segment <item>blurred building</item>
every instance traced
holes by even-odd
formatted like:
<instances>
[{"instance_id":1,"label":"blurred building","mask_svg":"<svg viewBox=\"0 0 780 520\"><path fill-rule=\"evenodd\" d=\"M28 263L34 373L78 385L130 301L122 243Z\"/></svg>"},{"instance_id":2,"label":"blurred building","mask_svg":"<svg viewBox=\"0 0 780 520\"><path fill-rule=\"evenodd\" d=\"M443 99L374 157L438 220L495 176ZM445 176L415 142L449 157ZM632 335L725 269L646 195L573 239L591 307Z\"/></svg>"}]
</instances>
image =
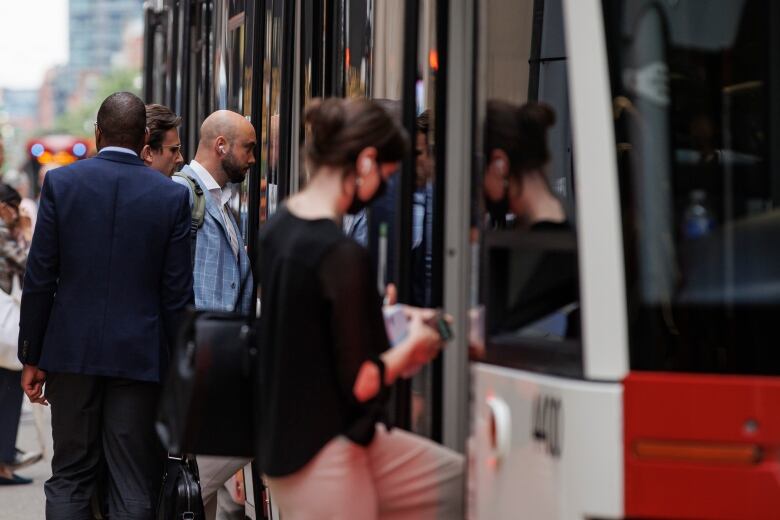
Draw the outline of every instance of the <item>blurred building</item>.
<instances>
[{"instance_id":1,"label":"blurred building","mask_svg":"<svg viewBox=\"0 0 780 520\"><path fill-rule=\"evenodd\" d=\"M68 110L90 101L94 98L100 79L116 67L138 69L140 74L142 59L142 35L143 0L69 0L69 60L66 65L54 67L47 72L40 90L38 115L40 128L51 128L58 117Z\"/></svg>"},{"instance_id":2,"label":"blurred building","mask_svg":"<svg viewBox=\"0 0 780 520\"><path fill-rule=\"evenodd\" d=\"M67 79L67 67L58 65L53 67L46 71L42 84L39 90L38 113L38 123L40 128L51 128L54 124L56 118L66 110L69 94L69 87Z\"/></svg>"},{"instance_id":3,"label":"blurred building","mask_svg":"<svg viewBox=\"0 0 780 520\"><path fill-rule=\"evenodd\" d=\"M9 131L6 125L10 124L13 130L18 132L29 131L34 129L36 122L38 109L38 92L34 89L0 89L0 120L0 124L4 124L1 130L5 137L9 137Z\"/></svg>"},{"instance_id":4,"label":"blurred building","mask_svg":"<svg viewBox=\"0 0 780 520\"><path fill-rule=\"evenodd\" d=\"M21 161L23 152L20 145L37 127L38 107L38 91L33 89L0 89L0 136L5 146L5 169L15 166Z\"/></svg>"},{"instance_id":5,"label":"blurred building","mask_svg":"<svg viewBox=\"0 0 780 520\"><path fill-rule=\"evenodd\" d=\"M112 57L112 63L115 67L125 69L138 70L140 75L143 64L143 52L144 26L142 18L138 17L127 24L123 33L121 49Z\"/></svg>"},{"instance_id":6,"label":"blurred building","mask_svg":"<svg viewBox=\"0 0 780 520\"><path fill-rule=\"evenodd\" d=\"M81 70L90 69L104 72L110 69L115 55L123 49L127 25L142 19L143 9L143 0L69 0L69 67L76 73Z\"/></svg>"}]
</instances>

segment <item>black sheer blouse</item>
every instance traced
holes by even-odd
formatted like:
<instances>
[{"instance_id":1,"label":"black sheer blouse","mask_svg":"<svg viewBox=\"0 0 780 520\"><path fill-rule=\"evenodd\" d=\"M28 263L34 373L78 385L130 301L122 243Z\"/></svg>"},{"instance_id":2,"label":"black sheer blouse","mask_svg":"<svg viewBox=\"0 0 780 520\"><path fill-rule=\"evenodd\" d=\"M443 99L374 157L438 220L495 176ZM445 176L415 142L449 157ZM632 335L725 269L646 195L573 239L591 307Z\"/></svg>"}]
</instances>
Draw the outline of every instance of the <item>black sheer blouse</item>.
<instances>
[{"instance_id":1,"label":"black sheer blouse","mask_svg":"<svg viewBox=\"0 0 780 520\"><path fill-rule=\"evenodd\" d=\"M284 206L261 230L259 238L259 258L261 313L258 341L257 457L262 471L270 476L284 476L299 470L331 439L342 434L359 444L366 445L372 440L376 422L384 418L384 394L365 403L357 402L352 390L359 369L366 360L374 360L389 347L381 310L381 302L366 250L343 234L340 228L330 219L308 220L295 217Z\"/></svg>"}]
</instances>

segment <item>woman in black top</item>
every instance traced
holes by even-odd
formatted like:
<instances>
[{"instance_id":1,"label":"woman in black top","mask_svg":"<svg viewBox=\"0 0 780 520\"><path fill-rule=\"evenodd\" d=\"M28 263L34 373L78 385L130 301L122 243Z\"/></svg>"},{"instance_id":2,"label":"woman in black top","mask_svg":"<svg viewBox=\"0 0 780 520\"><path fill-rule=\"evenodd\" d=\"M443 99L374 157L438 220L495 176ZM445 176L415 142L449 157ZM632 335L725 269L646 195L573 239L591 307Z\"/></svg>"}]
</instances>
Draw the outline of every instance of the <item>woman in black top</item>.
<instances>
[{"instance_id":1,"label":"woman in black top","mask_svg":"<svg viewBox=\"0 0 780 520\"><path fill-rule=\"evenodd\" d=\"M285 520L337 518L351 519L392 518L448 518L457 513L462 475L462 458L440 446L400 430L388 431L382 424L388 387L401 375L411 373L436 356L443 342L436 331L424 323L428 311L408 308L409 328L406 338L391 349L387 341L380 301L366 249L344 236L337 223L347 211L354 214L382 192L386 179L395 171L407 145L403 132L380 106L368 100L330 99L316 102L305 112L310 131L305 150L306 165L312 176L304 190L290 198L259 234L262 310L260 331L258 460Z\"/></svg>"}]
</instances>

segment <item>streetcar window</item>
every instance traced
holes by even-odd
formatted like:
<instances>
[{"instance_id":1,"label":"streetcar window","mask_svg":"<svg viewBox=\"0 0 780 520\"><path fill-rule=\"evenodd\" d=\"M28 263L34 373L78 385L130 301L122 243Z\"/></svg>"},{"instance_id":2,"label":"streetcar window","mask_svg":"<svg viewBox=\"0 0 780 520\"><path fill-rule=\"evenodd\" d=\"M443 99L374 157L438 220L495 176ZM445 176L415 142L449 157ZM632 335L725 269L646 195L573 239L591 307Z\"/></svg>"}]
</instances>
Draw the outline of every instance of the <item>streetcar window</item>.
<instances>
[{"instance_id":1,"label":"streetcar window","mask_svg":"<svg viewBox=\"0 0 780 520\"><path fill-rule=\"evenodd\" d=\"M776 345L774 320L780 299L780 164L779 91L776 83L780 69L780 5L766 0L748 0L718 3L684 0L663 3L643 0L603 0L609 54L623 218L631 357L632 369L743 374L780 374L780 351Z\"/></svg>"},{"instance_id":2,"label":"streetcar window","mask_svg":"<svg viewBox=\"0 0 780 520\"><path fill-rule=\"evenodd\" d=\"M474 237L480 236L481 252L473 256L479 263L479 295L472 301L482 304L484 334L471 334L472 357L476 360L524 369L577 377L582 375L579 292L571 136L569 116L566 58L562 5L560 0L492 0L480 4L476 62L477 106L476 151L473 214Z\"/></svg>"}]
</instances>

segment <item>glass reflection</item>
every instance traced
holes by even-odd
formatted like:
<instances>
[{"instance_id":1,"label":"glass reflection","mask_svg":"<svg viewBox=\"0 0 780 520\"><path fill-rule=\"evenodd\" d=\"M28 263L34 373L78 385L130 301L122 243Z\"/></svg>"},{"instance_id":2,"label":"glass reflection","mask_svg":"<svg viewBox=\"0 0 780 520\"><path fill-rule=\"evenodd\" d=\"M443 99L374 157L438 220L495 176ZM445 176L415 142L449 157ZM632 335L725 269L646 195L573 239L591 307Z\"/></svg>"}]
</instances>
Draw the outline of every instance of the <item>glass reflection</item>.
<instances>
[{"instance_id":1,"label":"glass reflection","mask_svg":"<svg viewBox=\"0 0 780 520\"><path fill-rule=\"evenodd\" d=\"M347 7L344 11L346 18L345 24L346 30L346 44L344 58L346 97L366 97L370 94L371 50L373 0L347 0Z\"/></svg>"},{"instance_id":2,"label":"glass reflection","mask_svg":"<svg viewBox=\"0 0 780 520\"><path fill-rule=\"evenodd\" d=\"M555 122L555 113L547 104L529 103L519 107L503 101L489 101L487 111L484 153L487 161L483 183L485 203L490 219L498 225L508 225L516 230L537 235L547 232L551 237L556 233L572 231L561 201L552 191L547 173L551 155L548 145L548 130ZM560 251L546 248L541 251L526 250L512 251L506 259L506 292L494 286L492 294L503 294L493 302L496 312L491 313L490 333L515 331L519 334L557 338L577 336L578 316L575 312L578 298L577 265L573 251Z\"/></svg>"},{"instance_id":3,"label":"glass reflection","mask_svg":"<svg viewBox=\"0 0 780 520\"><path fill-rule=\"evenodd\" d=\"M563 18L561 0L531 1L492 0L482 5L477 76L477 110L480 127L475 148L480 166L474 174L472 209L472 277L470 351L472 357L537 370L574 374L581 371L579 288L574 217L576 210L574 198Z\"/></svg>"},{"instance_id":4,"label":"glass reflection","mask_svg":"<svg viewBox=\"0 0 780 520\"><path fill-rule=\"evenodd\" d=\"M780 297L777 284L780 252L776 247L780 218L776 209L780 200L780 171L776 157L778 138L777 90L778 47L771 31L780 11L775 2L748 0L727 3L715 11L696 1L687 0L671 3L603 1L608 33L623 219L632 369L776 375L780 372L780 356L775 345L775 309Z\"/></svg>"},{"instance_id":5,"label":"glass reflection","mask_svg":"<svg viewBox=\"0 0 780 520\"><path fill-rule=\"evenodd\" d=\"M260 222L265 222L269 216L275 212L277 201L277 191L279 183L279 132L281 101L281 72L282 62L283 0L273 0L266 3L266 39L263 78L263 98L261 144L260 154L261 170L261 189Z\"/></svg>"},{"instance_id":6,"label":"glass reflection","mask_svg":"<svg viewBox=\"0 0 780 520\"><path fill-rule=\"evenodd\" d=\"M434 273L434 212L439 203L436 197L436 139L435 126L436 118L437 76L438 71L436 1L430 0L419 3L419 29L418 33L416 97L415 102L417 116L413 141L415 156L415 189L413 193L412 218L412 285L411 304L427 308L441 306L442 294L433 294L434 276L441 278L443 273ZM412 379L411 429L415 432L430 437L434 435L434 365L428 365Z\"/></svg>"}]
</instances>

